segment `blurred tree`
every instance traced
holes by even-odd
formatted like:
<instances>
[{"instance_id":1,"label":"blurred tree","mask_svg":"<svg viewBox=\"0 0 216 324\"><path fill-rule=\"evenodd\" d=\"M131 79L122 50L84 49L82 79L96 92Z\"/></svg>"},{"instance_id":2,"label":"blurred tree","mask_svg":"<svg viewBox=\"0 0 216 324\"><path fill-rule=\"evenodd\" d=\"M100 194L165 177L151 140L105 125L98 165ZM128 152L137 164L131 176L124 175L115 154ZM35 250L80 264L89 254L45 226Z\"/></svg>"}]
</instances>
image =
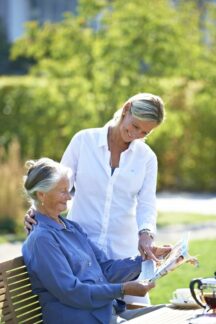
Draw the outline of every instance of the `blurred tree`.
<instances>
[{"instance_id":1,"label":"blurred tree","mask_svg":"<svg viewBox=\"0 0 216 324\"><path fill-rule=\"evenodd\" d=\"M212 96L215 86L215 5L198 6L197 1L139 0L128 1L118 0L113 1L101 0L88 1L80 0L76 16L66 15L63 22L56 24L47 23L42 27L35 22L28 23L26 36L16 42L12 51L12 58L24 57L35 61L30 74L46 83L34 88L34 77L30 87L20 87L11 93L5 88L2 94L4 117L0 123L2 134L18 134L23 155L31 153L33 156L48 155L59 158L72 135L79 129L104 124L127 98L140 91L152 92L163 96L167 106L167 122L147 139L158 155L160 164L159 188L172 188L214 190L216 184L209 180L215 173L213 162L215 147L215 131L212 122L216 116ZM15 122L11 118L16 119L16 131L12 130ZM204 153L199 160L201 146ZM6 114L8 107L13 113ZM12 127L6 129L5 122ZM204 174L202 170L208 166Z\"/></svg>"},{"instance_id":2,"label":"blurred tree","mask_svg":"<svg viewBox=\"0 0 216 324\"><path fill-rule=\"evenodd\" d=\"M35 60L36 64L32 70L33 74L42 76L58 78L71 78L71 87L77 90L77 84L80 92L88 97L88 105L92 105L103 121L110 117L114 110L129 96L146 87L146 76L162 77L175 76L186 77L192 79L201 79L205 74L207 66L204 57L208 54L202 40L202 32L199 25L202 13L197 7L194 1L184 2L179 2L178 6L171 5L169 0L150 1L137 0L126 2L122 0L110 1L92 1L90 6L87 0L79 0L78 16L67 15L64 21L59 24L47 24L42 28L35 22L28 24L27 36L15 44L12 53L12 57L24 56Z\"/></svg>"}]
</instances>

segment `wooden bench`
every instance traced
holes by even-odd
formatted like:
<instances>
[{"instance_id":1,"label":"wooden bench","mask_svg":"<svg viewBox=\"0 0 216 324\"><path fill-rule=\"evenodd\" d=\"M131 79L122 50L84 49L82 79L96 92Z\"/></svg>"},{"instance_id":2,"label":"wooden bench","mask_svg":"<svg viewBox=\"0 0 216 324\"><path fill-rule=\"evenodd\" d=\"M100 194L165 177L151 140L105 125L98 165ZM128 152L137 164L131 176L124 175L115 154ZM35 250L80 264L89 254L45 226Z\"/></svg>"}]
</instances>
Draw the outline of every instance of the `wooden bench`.
<instances>
[{"instance_id":1,"label":"wooden bench","mask_svg":"<svg viewBox=\"0 0 216 324\"><path fill-rule=\"evenodd\" d=\"M41 307L39 303L37 295L33 294L29 277L26 267L23 260L23 256L21 256L5 262L0 263L0 324L34 324L43 323L42 318ZM127 305L127 309L133 309L142 307L144 306L138 305Z\"/></svg>"},{"instance_id":2,"label":"wooden bench","mask_svg":"<svg viewBox=\"0 0 216 324\"><path fill-rule=\"evenodd\" d=\"M43 323L42 318L41 307L38 300L38 296L32 293L31 285L25 264L21 256L14 259L1 263L0 264L0 324L30 324Z\"/></svg>"}]
</instances>

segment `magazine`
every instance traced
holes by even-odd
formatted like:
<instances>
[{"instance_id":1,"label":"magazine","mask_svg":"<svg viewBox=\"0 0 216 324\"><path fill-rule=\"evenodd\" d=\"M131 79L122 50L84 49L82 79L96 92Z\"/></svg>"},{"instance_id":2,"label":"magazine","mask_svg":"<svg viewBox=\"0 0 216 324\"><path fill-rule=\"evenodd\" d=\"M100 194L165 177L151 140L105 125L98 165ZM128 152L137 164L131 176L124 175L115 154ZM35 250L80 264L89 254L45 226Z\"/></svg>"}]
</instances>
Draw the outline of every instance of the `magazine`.
<instances>
[{"instance_id":1,"label":"magazine","mask_svg":"<svg viewBox=\"0 0 216 324\"><path fill-rule=\"evenodd\" d=\"M189 239L189 233L186 233L181 240L174 245L171 251L166 257L162 259L160 263L158 264L157 265L155 261L150 260L143 262L142 267L142 272L140 277L138 278L141 280L146 280L146 279L150 282L152 282L160 278L179 267L181 265L186 262L188 262L196 266L198 266L198 261L196 257L194 257L190 256L188 251Z\"/></svg>"}]
</instances>

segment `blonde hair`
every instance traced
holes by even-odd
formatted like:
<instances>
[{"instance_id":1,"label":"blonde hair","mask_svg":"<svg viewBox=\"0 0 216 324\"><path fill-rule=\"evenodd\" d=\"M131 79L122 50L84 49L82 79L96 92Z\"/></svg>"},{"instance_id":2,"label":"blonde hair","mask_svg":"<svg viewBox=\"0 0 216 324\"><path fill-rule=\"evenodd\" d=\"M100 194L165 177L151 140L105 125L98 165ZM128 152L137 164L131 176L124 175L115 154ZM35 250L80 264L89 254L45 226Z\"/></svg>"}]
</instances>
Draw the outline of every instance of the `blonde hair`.
<instances>
[{"instance_id":1,"label":"blonde hair","mask_svg":"<svg viewBox=\"0 0 216 324\"><path fill-rule=\"evenodd\" d=\"M162 123L165 117L165 112L164 103L161 97L154 95L150 93L140 93L131 97L124 103L123 107L118 110L114 115L112 120L115 122L119 121L122 115L122 112L124 107L127 103L131 103L130 111L133 116L141 120L154 121L155 121L159 124Z\"/></svg>"}]
</instances>

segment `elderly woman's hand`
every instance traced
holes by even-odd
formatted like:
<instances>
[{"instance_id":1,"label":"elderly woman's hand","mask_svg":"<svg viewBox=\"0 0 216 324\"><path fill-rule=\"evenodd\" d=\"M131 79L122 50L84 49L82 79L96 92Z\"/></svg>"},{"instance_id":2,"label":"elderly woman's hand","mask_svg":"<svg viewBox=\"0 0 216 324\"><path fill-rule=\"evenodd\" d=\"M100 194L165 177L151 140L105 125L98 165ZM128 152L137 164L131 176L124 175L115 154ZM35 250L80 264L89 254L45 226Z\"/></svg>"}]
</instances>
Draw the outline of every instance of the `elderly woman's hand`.
<instances>
[{"instance_id":1,"label":"elderly woman's hand","mask_svg":"<svg viewBox=\"0 0 216 324\"><path fill-rule=\"evenodd\" d=\"M125 295L138 296L145 296L145 295L148 291L154 287L155 287L155 285L152 281L151 283L140 281L130 281L132 282L127 282L123 283L123 291Z\"/></svg>"},{"instance_id":2,"label":"elderly woman's hand","mask_svg":"<svg viewBox=\"0 0 216 324\"><path fill-rule=\"evenodd\" d=\"M30 233L32 229L32 225L36 224L37 223L34 218L35 214L34 216L34 211L31 207L26 213L24 220L24 228L27 234L29 234Z\"/></svg>"}]
</instances>

